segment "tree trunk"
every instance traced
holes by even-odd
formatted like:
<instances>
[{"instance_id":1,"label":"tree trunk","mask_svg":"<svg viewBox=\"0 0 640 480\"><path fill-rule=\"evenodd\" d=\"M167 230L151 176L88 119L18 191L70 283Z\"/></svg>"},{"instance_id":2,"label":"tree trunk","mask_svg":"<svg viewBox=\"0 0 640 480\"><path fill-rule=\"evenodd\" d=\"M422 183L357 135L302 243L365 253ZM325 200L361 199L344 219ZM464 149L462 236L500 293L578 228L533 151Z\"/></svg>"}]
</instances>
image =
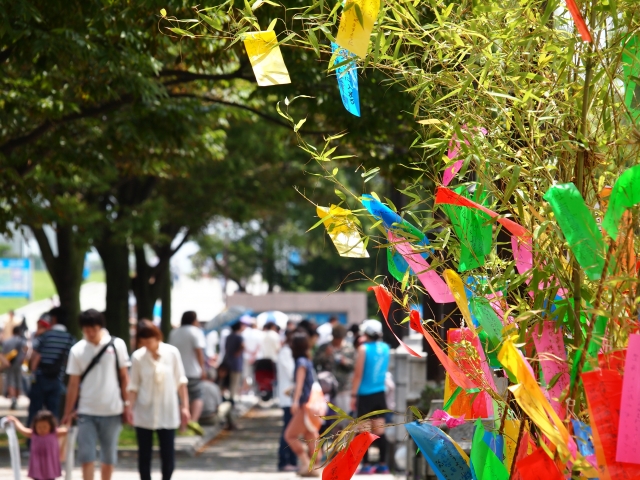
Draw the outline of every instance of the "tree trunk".
<instances>
[{"instance_id":1,"label":"tree trunk","mask_svg":"<svg viewBox=\"0 0 640 480\"><path fill-rule=\"evenodd\" d=\"M166 341L168 341L169 335L172 329L171 316L171 295L172 281L169 261L164 266L165 272L163 276L161 300L162 306L161 329Z\"/></svg>"},{"instance_id":2,"label":"tree trunk","mask_svg":"<svg viewBox=\"0 0 640 480\"><path fill-rule=\"evenodd\" d=\"M105 272L106 282L106 309L105 314L108 330L113 335L122 338L128 346L130 339L129 326L129 306L128 302L130 285L129 258L129 249L127 244L121 244L114 242L108 233L106 238L96 246L102 260Z\"/></svg>"},{"instance_id":3,"label":"tree trunk","mask_svg":"<svg viewBox=\"0 0 640 480\"><path fill-rule=\"evenodd\" d=\"M136 273L132 283L132 287L136 298L137 312L137 316L138 320L145 319L153 320L153 311L155 303L158 297L158 290L154 285L150 284L150 279L153 269L148 265L143 246L137 246L134 248L136 263Z\"/></svg>"},{"instance_id":4,"label":"tree trunk","mask_svg":"<svg viewBox=\"0 0 640 480\"><path fill-rule=\"evenodd\" d=\"M56 288L60 301L60 305L67 311L69 320L67 327L70 333L79 338L81 332L77 321L80 311L80 292L83 280L83 273L85 253L88 249L88 245L80 239L72 226L57 226L55 230L56 235L58 255L54 256L52 248L43 228L39 227L31 227L40 248L44 262Z\"/></svg>"}]
</instances>

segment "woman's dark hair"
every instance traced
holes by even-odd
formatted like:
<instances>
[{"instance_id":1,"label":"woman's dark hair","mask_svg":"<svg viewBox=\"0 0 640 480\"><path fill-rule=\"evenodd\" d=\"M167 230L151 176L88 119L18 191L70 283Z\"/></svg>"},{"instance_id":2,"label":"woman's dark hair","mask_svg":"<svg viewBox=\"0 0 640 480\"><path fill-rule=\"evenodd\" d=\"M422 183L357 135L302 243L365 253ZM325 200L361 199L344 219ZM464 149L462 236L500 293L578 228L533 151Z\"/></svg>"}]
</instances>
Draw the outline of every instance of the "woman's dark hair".
<instances>
[{"instance_id":1,"label":"woman's dark hair","mask_svg":"<svg viewBox=\"0 0 640 480\"><path fill-rule=\"evenodd\" d=\"M191 325L196 321L197 317L197 315L195 311L187 311L182 314L181 324L182 326Z\"/></svg>"},{"instance_id":2,"label":"woman's dark hair","mask_svg":"<svg viewBox=\"0 0 640 480\"><path fill-rule=\"evenodd\" d=\"M40 410L35 415L31 424L31 428L35 435L35 427L37 423L47 421L50 425L51 429L51 433L56 432L57 424L56 418L51 411L47 410Z\"/></svg>"},{"instance_id":3,"label":"woman's dark hair","mask_svg":"<svg viewBox=\"0 0 640 480\"><path fill-rule=\"evenodd\" d=\"M314 336L318 336L316 323L309 320L305 319L298 323L297 328L298 331L304 331L309 337Z\"/></svg>"},{"instance_id":4,"label":"woman's dark hair","mask_svg":"<svg viewBox=\"0 0 640 480\"><path fill-rule=\"evenodd\" d=\"M103 327L105 326L105 320L104 315L100 312L94 309L90 309L81 313L79 317L79 323L81 328L86 327L98 326Z\"/></svg>"},{"instance_id":5,"label":"woman's dark hair","mask_svg":"<svg viewBox=\"0 0 640 480\"><path fill-rule=\"evenodd\" d=\"M304 331L296 331L293 335L291 341L291 346L292 354L293 358L297 360L299 358L308 356L309 344L309 335Z\"/></svg>"},{"instance_id":6,"label":"woman's dark hair","mask_svg":"<svg viewBox=\"0 0 640 480\"><path fill-rule=\"evenodd\" d=\"M242 323L239 321L235 321L231 326L231 331L235 332L239 332L240 331L242 327Z\"/></svg>"},{"instance_id":7,"label":"woman's dark hair","mask_svg":"<svg viewBox=\"0 0 640 480\"><path fill-rule=\"evenodd\" d=\"M155 338L159 341L163 341L163 335L160 329L151 321L147 319L143 319L138 322L136 336L137 340L151 338Z\"/></svg>"}]
</instances>

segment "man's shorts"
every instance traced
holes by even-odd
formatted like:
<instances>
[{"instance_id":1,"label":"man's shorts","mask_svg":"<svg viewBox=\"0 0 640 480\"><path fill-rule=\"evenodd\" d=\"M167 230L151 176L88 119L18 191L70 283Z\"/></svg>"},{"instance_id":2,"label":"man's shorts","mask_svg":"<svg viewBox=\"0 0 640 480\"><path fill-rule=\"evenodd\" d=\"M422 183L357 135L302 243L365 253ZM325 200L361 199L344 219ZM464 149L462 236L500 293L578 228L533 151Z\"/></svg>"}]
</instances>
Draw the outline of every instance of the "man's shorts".
<instances>
[{"instance_id":1,"label":"man's shorts","mask_svg":"<svg viewBox=\"0 0 640 480\"><path fill-rule=\"evenodd\" d=\"M21 392L22 388L22 373L21 364L17 364L13 365L5 371L6 373L6 388L14 388Z\"/></svg>"},{"instance_id":2,"label":"man's shorts","mask_svg":"<svg viewBox=\"0 0 640 480\"><path fill-rule=\"evenodd\" d=\"M359 395L357 398L357 416L359 417L380 410L386 410L387 408L385 391L368 395ZM369 418L373 418L384 417L384 413L383 413Z\"/></svg>"},{"instance_id":3,"label":"man's shorts","mask_svg":"<svg viewBox=\"0 0 640 480\"><path fill-rule=\"evenodd\" d=\"M203 381L199 378L188 378L187 388L188 392L189 402L193 402L195 400L201 399L202 397L201 382Z\"/></svg>"},{"instance_id":4,"label":"man's shorts","mask_svg":"<svg viewBox=\"0 0 640 480\"><path fill-rule=\"evenodd\" d=\"M99 442L100 447L100 460L102 464L113 465L117 463L118 440L122 426L122 420L121 415L109 416L97 416L80 414L78 417L78 434L77 438L78 448L78 460L80 464L93 463L96 459L96 450Z\"/></svg>"}]
</instances>

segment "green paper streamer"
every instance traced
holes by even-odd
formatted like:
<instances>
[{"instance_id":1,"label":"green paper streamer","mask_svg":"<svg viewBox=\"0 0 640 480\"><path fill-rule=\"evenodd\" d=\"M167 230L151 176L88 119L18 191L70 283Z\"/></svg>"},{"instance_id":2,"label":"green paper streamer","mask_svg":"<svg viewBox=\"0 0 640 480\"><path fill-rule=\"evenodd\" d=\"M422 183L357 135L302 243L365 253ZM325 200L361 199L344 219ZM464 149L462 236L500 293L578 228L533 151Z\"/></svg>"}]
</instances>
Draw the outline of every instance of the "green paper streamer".
<instances>
[{"instance_id":1,"label":"green paper streamer","mask_svg":"<svg viewBox=\"0 0 640 480\"><path fill-rule=\"evenodd\" d=\"M469 306L474 316L480 325L487 334L494 348L498 346L502 340L502 330L503 326L501 321L498 317L487 299L483 297L472 297L469 301Z\"/></svg>"},{"instance_id":2,"label":"green paper streamer","mask_svg":"<svg viewBox=\"0 0 640 480\"><path fill-rule=\"evenodd\" d=\"M625 88L625 104L629 111L634 122L640 117L640 86L633 77L640 77L640 62L638 59L640 52L640 42L637 35L629 39L624 48L622 54L623 72Z\"/></svg>"},{"instance_id":3,"label":"green paper streamer","mask_svg":"<svg viewBox=\"0 0 640 480\"><path fill-rule=\"evenodd\" d=\"M453 393L446 403L443 407L444 412L445 411L449 411L448 410L451 406L457 397L462 391L462 388L458 386Z\"/></svg>"},{"instance_id":4,"label":"green paper streamer","mask_svg":"<svg viewBox=\"0 0 640 480\"><path fill-rule=\"evenodd\" d=\"M492 244L492 226L489 222L490 218L487 214L478 210L464 207L449 205L440 205L445 214L449 217L455 234L458 238L460 242L461 251L459 263L459 271L462 272L485 265L485 256L491 252ZM478 194L470 195L465 187L458 187L455 192L481 204L486 194L481 197Z\"/></svg>"},{"instance_id":5,"label":"green paper streamer","mask_svg":"<svg viewBox=\"0 0 640 480\"><path fill-rule=\"evenodd\" d=\"M639 203L640 203L640 164L626 170L617 180L612 189L606 213L603 221L602 226L612 239L616 240L619 232L619 227L620 221L626 209L630 208Z\"/></svg>"},{"instance_id":6,"label":"green paper streamer","mask_svg":"<svg viewBox=\"0 0 640 480\"><path fill-rule=\"evenodd\" d=\"M476 480L509 480L509 472L499 458L491 449L483 439L486 432L481 421L479 419L475 424L476 426L473 437L470 455L472 469L475 473Z\"/></svg>"},{"instance_id":7,"label":"green paper streamer","mask_svg":"<svg viewBox=\"0 0 640 480\"><path fill-rule=\"evenodd\" d=\"M399 282L402 282L404 278L404 272L402 272L397 268L396 264L393 259L393 252L390 246L387 250L387 260L389 273Z\"/></svg>"},{"instance_id":8,"label":"green paper streamer","mask_svg":"<svg viewBox=\"0 0 640 480\"><path fill-rule=\"evenodd\" d=\"M552 185L543 197L551 206L558 224L564 235L571 250L588 278L593 281L600 279L604 265L604 254L605 246L603 238L594 218L585 203L580 193L573 183Z\"/></svg>"}]
</instances>

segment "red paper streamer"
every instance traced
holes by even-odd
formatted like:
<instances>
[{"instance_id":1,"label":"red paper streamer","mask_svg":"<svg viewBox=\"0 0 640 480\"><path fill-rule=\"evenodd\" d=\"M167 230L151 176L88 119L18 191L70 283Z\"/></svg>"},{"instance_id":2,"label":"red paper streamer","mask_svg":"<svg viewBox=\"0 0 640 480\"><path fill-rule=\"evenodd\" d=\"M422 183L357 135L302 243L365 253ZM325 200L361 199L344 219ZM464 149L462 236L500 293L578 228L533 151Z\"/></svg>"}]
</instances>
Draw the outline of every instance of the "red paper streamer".
<instances>
[{"instance_id":1,"label":"red paper streamer","mask_svg":"<svg viewBox=\"0 0 640 480\"><path fill-rule=\"evenodd\" d=\"M592 38L587 26L574 0L566 0L567 9L569 10L572 16L574 22L581 36L583 41L588 42L592 42Z\"/></svg>"},{"instance_id":2,"label":"red paper streamer","mask_svg":"<svg viewBox=\"0 0 640 480\"><path fill-rule=\"evenodd\" d=\"M526 238L532 236L524 227L513 221L507 218L501 217L495 212L452 191L445 187L439 187L436 189L435 204L447 204L461 206L478 209L495 219L508 230L511 234L521 238Z\"/></svg>"},{"instance_id":3,"label":"red paper streamer","mask_svg":"<svg viewBox=\"0 0 640 480\"><path fill-rule=\"evenodd\" d=\"M412 349L395 334L388 320L388 316L392 301L392 296L388 290L384 286L378 285L379 286L369 287L368 290L373 290L384 318L389 329L393 334L397 340L405 349L409 354L415 357L421 358L422 356Z\"/></svg>"},{"instance_id":4,"label":"red paper streamer","mask_svg":"<svg viewBox=\"0 0 640 480\"><path fill-rule=\"evenodd\" d=\"M369 432L363 432L358 435L350 442L348 446L339 452L327 466L324 470L322 476L322 480L350 480L356 471L359 464L367 450L373 441L379 437Z\"/></svg>"},{"instance_id":5,"label":"red paper streamer","mask_svg":"<svg viewBox=\"0 0 640 480\"><path fill-rule=\"evenodd\" d=\"M544 450L540 447L530 455L516 463L516 467L522 480L564 480L564 478L557 466Z\"/></svg>"}]
</instances>

